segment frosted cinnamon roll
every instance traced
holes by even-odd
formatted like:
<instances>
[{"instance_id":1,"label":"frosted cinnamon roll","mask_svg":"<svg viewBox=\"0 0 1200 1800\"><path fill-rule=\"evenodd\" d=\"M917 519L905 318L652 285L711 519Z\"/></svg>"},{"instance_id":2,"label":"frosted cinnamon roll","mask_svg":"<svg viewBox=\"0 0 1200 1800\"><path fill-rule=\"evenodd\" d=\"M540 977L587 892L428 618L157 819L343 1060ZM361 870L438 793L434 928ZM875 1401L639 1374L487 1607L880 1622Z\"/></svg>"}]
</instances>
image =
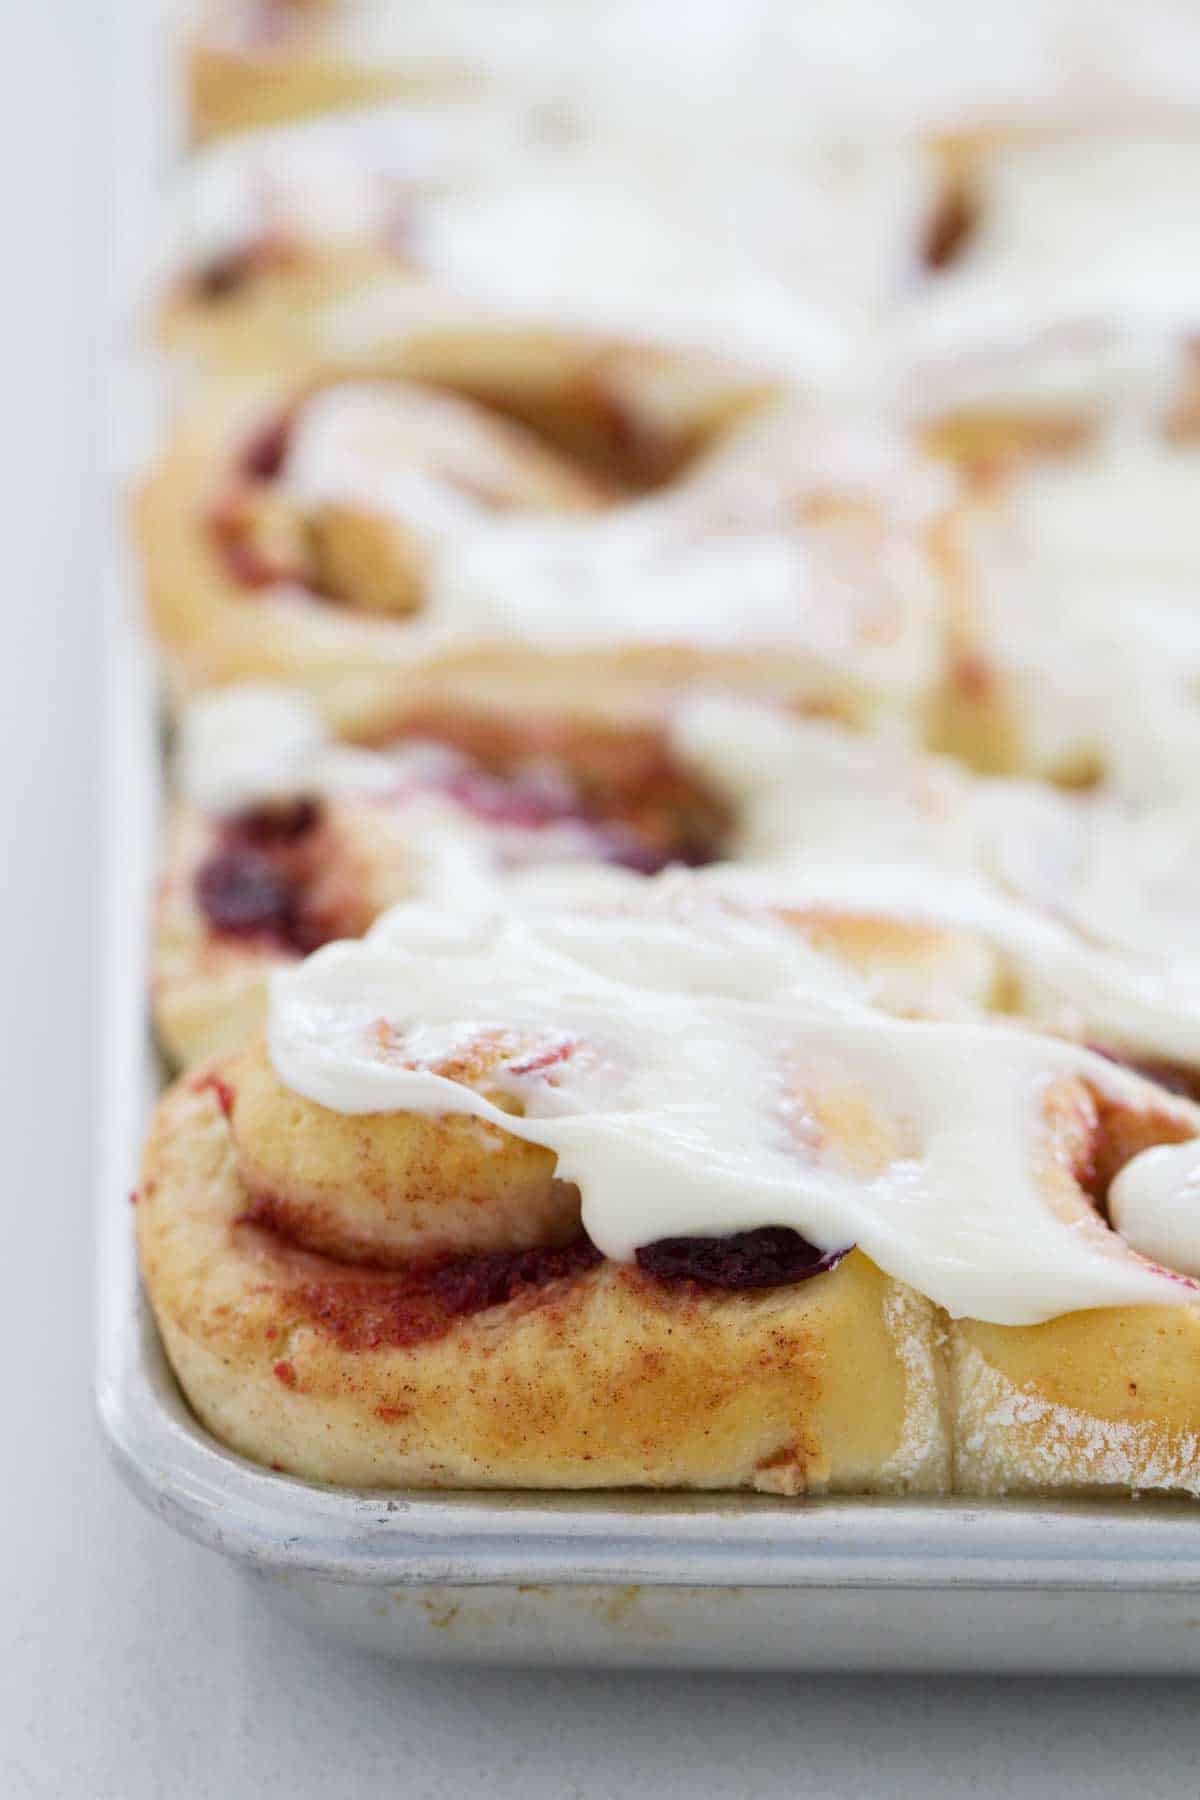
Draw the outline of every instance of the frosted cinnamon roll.
<instances>
[{"instance_id":1,"label":"frosted cinnamon roll","mask_svg":"<svg viewBox=\"0 0 1200 1800\"><path fill-rule=\"evenodd\" d=\"M463 905L535 871L576 864L646 874L669 864L696 865L721 856L732 825L727 804L675 756L663 731L620 732L552 718L536 720L461 712L413 720L406 737L370 748L333 743L310 705L296 693L263 687L226 689L194 701L183 717L178 767L180 794L168 815L152 964L154 1012L159 1039L172 1064L185 1065L239 1046L264 1024L269 974L333 939L359 936L390 905L409 896Z\"/></svg>"},{"instance_id":2,"label":"frosted cinnamon roll","mask_svg":"<svg viewBox=\"0 0 1200 1800\"><path fill-rule=\"evenodd\" d=\"M1190 783L1197 733L1193 693L1200 655L1194 592L1198 553L1191 498L1200 465L1200 363L1190 340L1177 334L1122 335L1108 341L1124 365L1120 375L1064 402L1054 420L1019 401L1005 416L967 409L941 421L942 445L965 476L965 493L950 552L947 591L952 596L951 669L936 741L984 768L1046 775L1071 783L1101 780L1137 800L1171 801Z\"/></svg>"},{"instance_id":3,"label":"frosted cinnamon roll","mask_svg":"<svg viewBox=\"0 0 1200 1800\"><path fill-rule=\"evenodd\" d=\"M775 1492L948 1490L969 1430L965 1394L946 1383L961 1344L979 1329L1028 1345L1053 1322L1088 1320L1113 1357L1139 1321L1159 1322L1160 1383L1135 1411L1165 1444L1175 1424L1160 1398L1196 1316L1197 1280L1168 1265L1134 1202L1165 1161L1196 1153L1198 1109L1086 1050L1002 1026L893 1020L867 1005L843 974L776 923L651 882L636 904L530 917L398 907L360 944L330 946L275 982L267 1040L189 1077L161 1105L136 1202L143 1268L172 1363L201 1420L239 1451L306 1477L362 1484L757 1487ZM1147 1461L1122 1486L1197 1486L1195 1451L1161 1475ZM1082 1399L1102 1417L1107 1368Z\"/></svg>"},{"instance_id":4,"label":"frosted cinnamon roll","mask_svg":"<svg viewBox=\"0 0 1200 1800\"><path fill-rule=\"evenodd\" d=\"M448 1084L449 1109L340 1114L287 1088L262 1045L192 1075L164 1103L148 1150L137 1215L145 1274L173 1364L198 1414L226 1443L299 1476L370 1485L756 1488L765 1492L924 1491L944 1487L948 1455L932 1307L846 1243L820 1249L791 1227L680 1233L669 1218L639 1248L607 1253L586 1222L590 1181L576 1180L557 1152L455 1111L456 1096L515 1122L529 1109L511 1082L556 1088L567 1057L608 1060L599 1015L588 1046L526 1019L501 982L474 1002L490 1022L464 1037L431 1018L418 1059ZM582 940L526 967L530 994L550 972L593 995L641 992L647 1016L678 1012L681 977L719 1011L770 1004L725 996L727 986L746 982L764 997L797 966L824 969L789 936L690 922L596 916L591 949ZM823 1100L830 1165L860 1166L886 1154L883 1139L864 1147L858 1098L831 1081ZM409 1058L401 1026L395 1065Z\"/></svg>"},{"instance_id":5,"label":"frosted cinnamon roll","mask_svg":"<svg viewBox=\"0 0 1200 1800\"><path fill-rule=\"evenodd\" d=\"M360 296L374 295L393 343L405 330L490 317L461 287L454 292L429 266L423 248L432 220L455 192L512 179L526 160L555 154L554 125L535 108L477 100L404 102L243 134L201 150L180 172L171 193L156 296L156 327L167 348L221 364L271 366L284 358L359 360L365 348L362 334L339 331L340 313Z\"/></svg>"},{"instance_id":6,"label":"frosted cinnamon roll","mask_svg":"<svg viewBox=\"0 0 1200 1800\"><path fill-rule=\"evenodd\" d=\"M782 407L748 412L748 396L672 393L665 417L612 411L605 363L526 393L515 422L511 395L484 406L451 391L378 378L223 386L184 423L141 494L140 525L152 619L177 687L267 677L305 686L335 727L363 734L428 704L527 705L609 718L654 716L685 681L713 679L860 720L881 712L912 719L941 670L940 587L929 541L946 500L938 478L899 436L855 426L831 428Z\"/></svg>"},{"instance_id":7,"label":"frosted cinnamon roll","mask_svg":"<svg viewBox=\"0 0 1200 1800\"><path fill-rule=\"evenodd\" d=\"M464 363L489 378L526 379L531 356L587 356L601 339L662 360L735 355L763 381L798 380L822 389L863 388L874 332L908 284L908 238L928 200L928 160L887 133L817 122L756 129L689 110L619 118L519 93L386 106L240 135L202 151L176 182L160 278L158 329L168 345L217 364L270 365L285 355L351 368L380 362L420 377L443 377Z\"/></svg>"}]
</instances>

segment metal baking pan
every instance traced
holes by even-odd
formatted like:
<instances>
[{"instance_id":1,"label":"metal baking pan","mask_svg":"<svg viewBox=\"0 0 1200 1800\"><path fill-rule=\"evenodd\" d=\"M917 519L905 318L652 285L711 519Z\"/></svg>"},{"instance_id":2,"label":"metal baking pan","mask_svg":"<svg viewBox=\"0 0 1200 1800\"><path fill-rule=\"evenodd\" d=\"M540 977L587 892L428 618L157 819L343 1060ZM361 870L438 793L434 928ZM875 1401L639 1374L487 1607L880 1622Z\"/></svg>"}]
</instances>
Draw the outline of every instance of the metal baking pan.
<instances>
[{"instance_id":1,"label":"metal baking pan","mask_svg":"<svg viewBox=\"0 0 1200 1800\"><path fill-rule=\"evenodd\" d=\"M124 601L131 584L118 579L110 638L107 895L98 1240L99 1411L116 1462L135 1492L159 1517L239 1564L270 1601L304 1624L356 1646L420 1659L671 1667L1200 1673L1200 1518L1193 1503L1159 1500L984 1502L834 1498L796 1501L754 1496L414 1494L328 1490L268 1472L223 1449L193 1420L169 1370L138 1280L129 1193L136 1180L140 1138L159 1080L145 1018L147 906L152 887L161 762L153 669Z\"/></svg>"}]
</instances>

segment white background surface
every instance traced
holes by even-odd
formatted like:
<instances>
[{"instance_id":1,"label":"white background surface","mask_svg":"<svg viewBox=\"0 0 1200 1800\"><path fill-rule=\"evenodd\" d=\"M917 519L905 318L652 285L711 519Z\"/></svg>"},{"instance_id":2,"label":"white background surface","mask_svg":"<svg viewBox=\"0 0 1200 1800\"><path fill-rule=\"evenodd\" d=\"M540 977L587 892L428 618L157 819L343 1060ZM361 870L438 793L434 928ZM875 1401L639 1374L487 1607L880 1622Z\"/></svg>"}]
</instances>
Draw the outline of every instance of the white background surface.
<instances>
[{"instance_id":1,"label":"white background surface","mask_svg":"<svg viewBox=\"0 0 1200 1800\"><path fill-rule=\"evenodd\" d=\"M1200 1729L1194 1684L1084 1683L619 1676L420 1670L371 1662L320 1646L263 1613L234 1573L142 1514L107 1469L94 1427L90 1390L88 1130L100 644L97 572L103 545L102 312L112 132L137 133L149 69L124 56L111 119L105 98L113 34L137 0L8 0L0 83L4 236L2 322L4 651L0 656L0 930L5 1024L0 1034L0 1140L5 1152L0 1277L3 1465L0 1492L0 1796L119 1800L402 1794L406 1800L479 1794L565 1800L572 1796L915 1795L1191 1796L1200 1788Z\"/></svg>"}]
</instances>

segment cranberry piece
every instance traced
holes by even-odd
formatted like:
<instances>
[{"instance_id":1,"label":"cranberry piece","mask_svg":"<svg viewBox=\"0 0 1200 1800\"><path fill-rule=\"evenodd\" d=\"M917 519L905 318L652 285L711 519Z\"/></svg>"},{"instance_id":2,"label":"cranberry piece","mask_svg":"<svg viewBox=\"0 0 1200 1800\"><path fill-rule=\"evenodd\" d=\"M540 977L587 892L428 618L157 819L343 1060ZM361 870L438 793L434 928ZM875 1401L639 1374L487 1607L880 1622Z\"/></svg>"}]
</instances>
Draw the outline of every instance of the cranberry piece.
<instances>
[{"instance_id":1,"label":"cranberry piece","mask_svg":"<svg viewBox=\"0 0 1200 1800\"><path fill-rule=\"evenodd\" d=\"M485 822L517 828L534 829L572 815L569 808L555 805L550 798L533 787L503 780L478 771L459 774L446 785L445 793L456 804Z\"/></svg>"},{"instance_id":2,"label":"cranberry piece","mask_svg":"<svg viewBox=\"0 0 1200 1800\"><path fill-rule=\"evenodd\" d=\"M255 849L234 847L218 851L201 866L196 877L196 896L212 927L239 935L269 931L286 936L293 922L294 903L291 885L273 866L270 860Z\"/></svg>"},{"instance_id":3,"label":"cranberry piece","mask_svg":"<svg viewBox=\"0 0 1200 1800\"><path fill-rule=\"evenodd\" d=\"M647 876L656 874L675 863L684 859L670 849L641 840L631 835L614 834L609 847L608 860L616 865Z\"/></svg>"},{"instance_id":4,"label":"cranberry piece","mask_svg":"<svg viewBox=\"0 0 1200 1800\"><path fill-rule=\"evenodd\" d=\"M321 811L319 803L311 799L302 799L281 806L252 808L236 816L226 828L227 839L260 848L293 844L316 828L320 821Z\"/></svg>"},{"instance_id":5,"label":"cranberry piece","mask_svg":"<svg viewBox=\"0 0 1200 1800\"><path fill-rule=\"evenodd\" d=\"M688 1280L729 1290L756 1289L795 1284L831 1270L849 1253L850 1246L823 1253L792 1229L785 1227L766 1227L722 1237L668 1237L636 1249L638 1267L662 1281Z\"/></svg>"},{"instance_id":6,"label":"cranberry piece","mask_svg":"<svg viewBox=\"0 0 1200 1800\"><path fill-rule=\"evenodd\" d=\"M602 1256L588 1238L583 1237L562 1248L541 1246L521 1251L488 1253L451 1260L426 1272L422 1284L446 1314L459 1317L508 1302L525 1289L582 1273L598 1265Z\"/></svg>"},{"instance_id":7,"label":"cranberry piece","mask_svg":"<svg viewBox=\"0 0 1200 1800\"><path fill-rule=\"evenodd\" d=\"M455 1258L393 1274L365 1269L356 1277L342 1272L333 1278L306 1283L293 1293L296 1302L322 1331L349 1350L373 1350L387 1346L408 1347L444 1336L456 1320L523 1297L533 1298L541 1288L581 1276L601 1263L601 1254L585 1235L564 1246L489 1253ZM271 1220L250 1214L251 1221L271 1229Z\"/></svg>"},{"instance_id":8,"label":"cranberry piece","mask_svg":"<svg viewBox=\"0 0 1200 1800\"><path fill-rule=\"evenodd\" d=\"M286 415L272 423L253 437L243 450L238 463L239 472L245 479L265 482L277 479L282 472L289 448L292 428L292 418Z\"/></svg>"}]
</instances>

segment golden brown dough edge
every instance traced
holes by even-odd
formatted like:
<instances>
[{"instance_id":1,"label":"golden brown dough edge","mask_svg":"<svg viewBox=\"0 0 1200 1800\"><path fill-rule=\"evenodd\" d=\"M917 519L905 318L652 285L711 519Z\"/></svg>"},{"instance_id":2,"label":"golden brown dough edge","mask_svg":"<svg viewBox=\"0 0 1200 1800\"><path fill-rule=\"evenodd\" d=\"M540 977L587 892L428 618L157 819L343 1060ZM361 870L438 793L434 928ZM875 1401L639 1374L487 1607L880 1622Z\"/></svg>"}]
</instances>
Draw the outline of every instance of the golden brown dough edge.
<instances>
[{"instance_id":1,"label":"golden brown dough edge","mask_svg":"<svg viewBox=\"0 0 1200 1800\"><path fill-rule=\"evenodd\" d=\"M417 1343L358 1344L354 1289L329 1309L329 1290L348 1279L347 1266L298 1252L240 1220L248 1205L222 1104L220 1062L176 1085L158 1107L136 1204L143 1273L171 1362L196 1413L218 1438L251 1458L308 1478L352 1485L428 1486L753 1488L776 1493L945 1491L948 1451L935 1309L855 1252L831 1273L793 1287L734 1294L655 1281L635 1268L606 1264L525 1292L515 1300L449 1321L443 1334Z\"/></svg>"},{"instance_id":2,"label":"golden brown dough edge","mask_svg":"<svg viewBox=\"0 0 1200 1800\"><path fill-rule=\"evenodd\" d=\"M228 133L368 104L404 94L454 90L464 79L448 67L439 72L431 70L423 81L416 69L407 74L401 68L373 66L333 56L313 44L299 43L288 49L261 56L215 47L196 35L187 47L187 102L191 137L198 145Z\"/></svg>"},{"instance_id":3,"label":"golden brown dough edge","mask_svg":"<svg viewBox=\"0 0 1200 1800\"><path fill-rule=\"evenodd\" d=\"M1159 1491L1200 1495L1200 1306L1134 1307L1070 1313L1037 1326L1014 1328L963 1320L950 1325L949 1347L954 1398L953 1438L956 1491L969 1494Z\"/></svg>"}]
</instances>

